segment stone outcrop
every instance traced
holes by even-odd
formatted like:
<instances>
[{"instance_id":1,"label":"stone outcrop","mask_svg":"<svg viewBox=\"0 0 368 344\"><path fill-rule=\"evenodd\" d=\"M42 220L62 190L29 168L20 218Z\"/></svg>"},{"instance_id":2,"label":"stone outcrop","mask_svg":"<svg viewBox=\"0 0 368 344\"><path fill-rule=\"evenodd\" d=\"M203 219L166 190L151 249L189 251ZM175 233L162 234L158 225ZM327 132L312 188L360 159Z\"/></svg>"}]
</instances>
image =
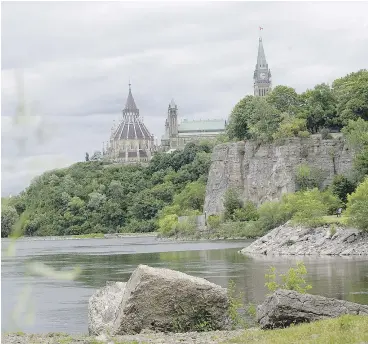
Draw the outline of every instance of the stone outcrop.
<instances>
[{"instance_id":1,"label":"stone outcrop","mask_svg":"<svg viewBox=\"0 0 368 344\"><path fill-rule=\"evenodd\" d=\"M293 324L316 321L321 319L338 317L345 314L362 315L368 315L368 305L363 305L341 300L308 294L301 294L295 291L287 290L277 290L272 295L267 297L263 304L257 307L257 319L262 329L278 328L282 328Z\"/></svg>"},{"instance_id":2,"label":"stone outcrop","mask_svg":"<svg viewBox=\"0 0 368 344\"><path fill-rule=\"evenodd\" d=\"M215 147L212 156L212 161L207 184L204 210L208 215L223 212L223 198L227 189L232 188L238 190L243 199L249 200L258 205L266 201L279 199L283 193L294 192L296 188L295 181L295 170L303 163L322 170L323 186L328 185L332 181L334 174L343 174L349 172L352 166L353 154L341 136L330 140L322 140L319 134L308 138L294 138L288 139L282 144L265 144L259 145L252 141L222 144Z\"/></svg>"},{"instance_id":3,"label":"stone outcrop","mask_svg":"<svg viewBox=\"0 0 368 344\"><path fill-rule=\"evenodd\" d=\"M95 335L105 334L118 335L134 334L149 330L157 332L185 332L203 330L228 330L231 324L228 313L229 301L227 294L227 290L202 278L195 277L176 271L160 268L154 268L144 265L139 265L133 273L127 283L118 282L109 284L95 293L89 300L89 333Z\"/></svg>"},{"instance_id":4,"label":"stone outcrop","mask_svg":"<svg viewBox=\"0 0 368 344\"><path fill-rule=\"evenodd\" d=\"M227 329L230 323L227 312L229 305L227 290L202 278L195 277L176 271L160 268L154 268L144 265L139 265L132 275L127 283L114 325L113 334L129 334L140 333L143 329L164 332L183 332L200 330L200 326L206 326L214 330L222 330Z\"/></svg>"},{"instance_id":5,"label":"stone outcrop","mask_svg":"<svg viewBox=\"0 0 368 344\"><path fill-rule=\"evenodd\" d=\"M336 227L336 232L333 234L328 226L315 228L307 228L300 226L293 226L287 223L274 229L248 246L241 250L242 254L285 255L368 255L368 233L361 232L356 229L348 228Z\"/></svg>"},{"instance_id":6,"label":"stone outcrop","mask_svg":"<svg viewBox=\"0 0 368 344\"><path fill-rule=\"evenodd\" d=\"M122 299L126 284L122 282L107 282L105 287L98 290L90 297L88 307L88 330L90 335L98 335L102 333L110 333L116 316L116 312L118 309Z\"/></svg>"}]
</instances>

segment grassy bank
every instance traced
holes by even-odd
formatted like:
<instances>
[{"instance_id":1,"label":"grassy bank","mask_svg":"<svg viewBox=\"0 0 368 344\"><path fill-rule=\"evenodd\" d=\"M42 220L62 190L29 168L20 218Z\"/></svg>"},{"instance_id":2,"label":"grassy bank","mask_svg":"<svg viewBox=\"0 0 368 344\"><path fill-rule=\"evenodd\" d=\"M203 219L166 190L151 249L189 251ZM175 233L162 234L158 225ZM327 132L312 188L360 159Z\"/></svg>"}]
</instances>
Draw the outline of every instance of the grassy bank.
<instances>
[{"instance_id":1,"label":"grassy bank","mask_svg":"<svg viewBox=\"0 0 368 344\"><path fill-rule=\"evenodd\" d=\"M23 344L27 343L34 344L57 344L100 344L108 342L113 344L154 343L166 344L187 343L197 343L216 344L220 343L233 344L273 344L296 343L303 343L324 344L328 343L339 344L351 344L364 343L368 342L368 316L345 315L338 318L319 321L308 324L303 324L289 327L285 329L271 330L260 330L256 328L246 330L205 332L185 334L187 333L170 334L156 333L120 336L113 337L108 341L99 340L103 338L84 336L75 336L59 333L51 333L42 335L30 334L26 334L21 332L2 335L2 343L7 344Z\"/></svg>"},{"instance_id":2,"label":"grassy bank","mask_svg":"<svg viewBox=\"0 0 368 344\"><path fill-rule=\"evenodd\" d=\"M337 344L364 343L368 342L368 316L360 316L346 315L338 318L320 321L308 324L304 324L290 327L285 329L262 331L246 331L240 336L230 341L230 343L242 344L248 343L267 344L302 343L324 344L329 343Z\"/></svg>"}]
</instances>

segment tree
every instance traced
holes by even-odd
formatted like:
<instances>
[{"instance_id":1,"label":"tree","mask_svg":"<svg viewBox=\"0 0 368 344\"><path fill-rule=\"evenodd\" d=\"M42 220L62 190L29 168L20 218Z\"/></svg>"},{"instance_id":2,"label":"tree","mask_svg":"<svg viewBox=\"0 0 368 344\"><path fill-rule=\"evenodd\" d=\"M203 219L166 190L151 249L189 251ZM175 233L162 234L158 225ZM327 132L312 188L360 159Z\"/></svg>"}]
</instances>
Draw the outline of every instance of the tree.
<instances>
[{"instance_id":1,"label":"tree","mask_svg":"<svg viewBox=\"0 0 368 344\"><path fill-rule=\"evenodd\" d=\"M336 175L333 180L331 187L331 189L332 193L338 197L344 203L346 203L348 194L351 194L355 189L356 185L350 180L343 175Z\"/></svg>"},{"instance_id":2,"label":"tree","mask_svg":"<svg viewBox=\"0 0 368 344\"><path fill-rule=\"evenodd\" d=\"M273 106L281 113L287 113L294 116L298 113L300 105L299 97L294 88L286 86L278 85L267 95L267 101Z\"/></svg>"},{"instance_id":3,"label":"tree","mask_svg":"<svg viewBox=\"0 0 368 344\"><path fill-rule=\"evenodd\" d=\"M95 151L90 159L92 161L101 161L102 159L102 153L99 151Z\"/></svg>"},{"instance_id":4,"label":"tree","mask_svg":"<svg viewBox=\"0 0 368 344\"><path fill-rule=\"evenodd\" d=\"M203 211L204 199L205 199L206 185L203 183L197 181L187 184L182 192L178 194L174 197L174 204L179 206L183 209L190 209L197 210L201 212Z\"/></svg>"},{"instance_id":5,"label":"tree","mask_svg":"<svg viewBox=\"0 0 368 344\"><path fill-rule=\"evenodd\" d=\"M13 227L18 219L19 219L19 216L16 210L13 206L7 205L3 205L1 211L1 237L6 237L11 234Z\"/></svg>"},{"instance_id":6,"label":"tree","mask_svg":"<svg viewBox=\"0 0 368 344\"><path fill-rule=\"evenodd\" d=\"M347 214L350 218L349 220L351 224L364 231L368 231L368 215L367 217L368 211L368 175L363 182L359 184L355 192L350 195L348 195Z\"/></svg>"},{"instance_id":7,"label":"tree","mask_svg":"<svg viewBox=\"0 0 368 344\"><path fill-rule=\"evenodd\" d=\"M360 118L368 121L368 70L363 69L357 72L351 73L341 78L335 80L332 85L334 94L337 101L337 113L341 122L345 125L350 120L356 120Z\"/></svg>"},{"instance_id":8,"label":"tree","mask_svg":"<svg viewBox=\"0 0 368 344\"><path fill-rule=\"evenodd\" d=\"M227 134L230 139L235 139L242 140L249 137L248 134L248 122L251 115L253 111L254 104L253 103L254 96L246 96L237 103L233 109L230 115L229 122L227 129Z\"/></svg>"},{"instance_id":9,"label":"tree","mask_svg":"<svg viewBox=\"0 0 368 344\"><path fill-rule=\"evenodd\" d=\"M85 157L85 161L88 162L89 160L89 154L90 153L86 152Z\"/></svg>"},{"instance_id":10,"label":"tree","mask_svg":"<svg viewBox=\"0 0 368 344\"><path fill-rule=\"evenodd\" d=\"M281 122L279 127L277 131L273 134L273 138L276 139L281 139L291 137L296 137L301 135L301 133L305 133L309 134L307 131L306 123L306 119L300 118L295 117L290 115L287 113L283 113L281 116Z\"/></svg>"},{"instance_id":11,"label":"tree","mask_svg":"<svg viewBox=\"0 0 368 344\"><path fill-rule=\"evenodd\" d=\"M229 189L225 192L224 199L224 218L225 220L229 220L233 219L233 216L236 210L242 208L242 202L237 192L233 189Z\"/></svg>"},{"instance_id":12,"label":"tree","mask_svg":"<svg viewBox=\"0 0 368 344\"><path fill-rule=\"evenodd\" d=\"M274 133L278 130L281 119L280 115L276 108L272 105L268 103L265 97L255 97L252 101L253 109L249 116L248 123L248 134L250 138L263 142L267 142L271 141Z\"/></svg>"},{"instance_id":13,"label":"tree","mask_svg":"<svg viewBox=\"0 0 368 344\"><path fill-rule=\"evenodd\" d=\"M334 94L329 85L322 83L323 84L316 85L313 90L308 90L301 95L300 97L302 105L301 108L301 112L298 116L306 119L308 130L312 133L317 133L321 128L328 127L332 127L336 126L340 128L341 124L337 115L336 106L336 99Z\"/></svg>"}]
</instances>

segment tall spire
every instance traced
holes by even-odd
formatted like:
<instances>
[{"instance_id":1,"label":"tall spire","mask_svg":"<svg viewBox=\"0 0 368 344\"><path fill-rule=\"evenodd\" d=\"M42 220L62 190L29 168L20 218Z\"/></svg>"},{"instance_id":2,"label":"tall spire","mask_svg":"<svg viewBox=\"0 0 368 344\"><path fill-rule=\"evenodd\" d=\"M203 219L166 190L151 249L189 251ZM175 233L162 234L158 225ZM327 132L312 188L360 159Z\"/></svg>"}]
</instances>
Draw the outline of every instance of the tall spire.
<instances>
[{"instance_id":1,"label":"tall spire","mask_svg":"<svg viewBox=\"0 0 368 344\"><path fill-rule=\"evenodd\" d=\"M138 108L137 108L136 104L132 95L131 88L131 84L129 79L129 91L126 103L124 110L124 112L134 112L132 113L138 112Z\"/></svg>"},{"instance_id":2,"label":"tall spire","mask_svg":"<svg viewBox=\"0 0 368 344\"><path fill-rule=\"evenodd\" d=\"M262 38L260 35L259 40L258 54L257 59L257 68L267 68L267 63L265 54L263 46Z\"/></svg>"}]
</instances>

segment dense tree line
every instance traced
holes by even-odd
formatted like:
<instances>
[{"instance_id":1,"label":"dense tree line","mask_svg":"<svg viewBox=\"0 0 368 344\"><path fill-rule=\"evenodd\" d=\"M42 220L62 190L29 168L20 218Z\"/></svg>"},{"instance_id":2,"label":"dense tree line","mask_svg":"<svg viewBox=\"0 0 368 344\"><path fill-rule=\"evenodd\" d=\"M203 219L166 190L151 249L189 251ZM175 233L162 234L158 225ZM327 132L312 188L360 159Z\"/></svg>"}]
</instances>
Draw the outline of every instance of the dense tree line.
<instances>
[{"instance_id":1,"label":"dense tree line","mask_svg":"<svg viewBox=\"0 0 368 344\"><path fill-rule=\"evenodd\" d=\"M313 88L299 94L292 88L280 85L275 87L266 97L246 96L237 103L231 113L227 132L230 139L253 139L265 142L281 138L297 136L303 137L320 132L324 130L339 131L348 124L349 120L368 120L368 70L361 70L335 80L331 86L325 83L317 85Z\"/></svg>"},{"instance_id":2,"label":"dense tree line","mask_svg":"<svg viewBox=\"0 0 368 344\"><path fill-rule=\"evenodd\" d=\"M145 232L157 230L158 212L167 206L175 207L179 213L202 211L207 177L213 147L211 143L189 143L184 150L171 153L157 153L147 166L123 166L96 161L80 162L67 168L49 171L35 179L26 190L19 195L8 199L2 199L2 237L8 236L16 223L22 234L31 236L58 235L73 235L93 233L124 232Z\"/></svg>"}]
</instances>

